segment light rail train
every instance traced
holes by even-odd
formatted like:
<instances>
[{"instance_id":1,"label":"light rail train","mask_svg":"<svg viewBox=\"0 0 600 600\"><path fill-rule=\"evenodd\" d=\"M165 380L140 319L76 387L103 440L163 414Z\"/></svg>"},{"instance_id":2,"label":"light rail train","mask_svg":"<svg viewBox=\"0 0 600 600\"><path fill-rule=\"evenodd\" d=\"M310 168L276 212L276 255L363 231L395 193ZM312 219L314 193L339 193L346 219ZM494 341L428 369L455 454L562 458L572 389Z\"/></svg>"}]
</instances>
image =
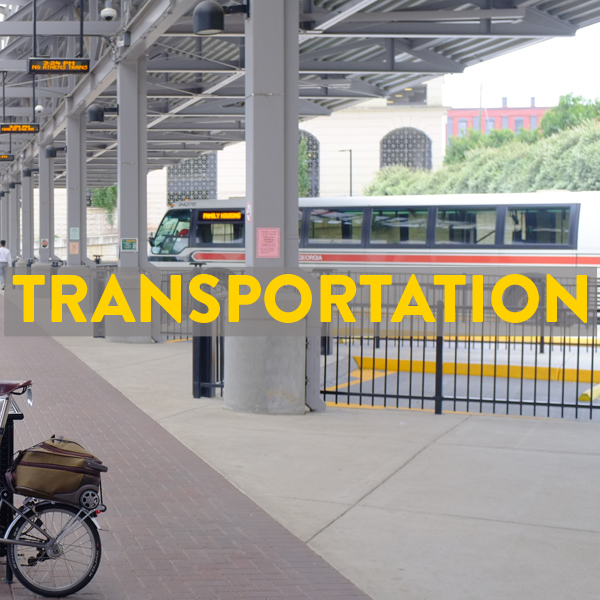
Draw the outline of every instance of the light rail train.
<instances>
[{"instance_id":1,"label":"light rail train","mask_svg":"<svg viewBox=\"0 0 600 600\"><path fill-rule=\"evenodd\" d=\"M299 261L301 266L349 267L358 265L379 266L519 266L544 267L561 266L600 267L600 192L545 191L536 193L334 198L299 199L298 226L300 241ZM150 260L159 266L172 267L204 262L208 267L243 266L245 257L246 200L240 199L219 201L187 201L174 204L166 213L155 235L150 237Z\"/></svg>"}]
</instances>

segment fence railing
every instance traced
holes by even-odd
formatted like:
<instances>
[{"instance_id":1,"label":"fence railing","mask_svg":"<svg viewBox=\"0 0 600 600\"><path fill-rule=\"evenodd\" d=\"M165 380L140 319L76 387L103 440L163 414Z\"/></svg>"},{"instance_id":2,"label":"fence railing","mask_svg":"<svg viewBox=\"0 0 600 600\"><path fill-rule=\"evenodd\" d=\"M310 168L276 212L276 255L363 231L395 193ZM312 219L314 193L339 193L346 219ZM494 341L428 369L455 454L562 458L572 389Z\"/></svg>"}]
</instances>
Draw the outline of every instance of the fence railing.
<instances>
[{"instance_id":1,"label":"fence railing","mask_svg":"<svg viewBox=\"0 0 600 600\"><path fill-rule=\"evenodd\" d=\"M322 393L329 404L423 409L438 412L472 412L536 416L600 419L600 405L594 404L595 395L600 396L599 346L596 326L585 328L579 326L570 336L558 325L544 322L542 310L537 324L518 324L501 323L505 331L499 332L501 321L491 310L485 310L483 323L471 323L472 307L458 307L456 323L445 323L441 317L442 305L438 302L436 323L427 323L409 316L393 329L388 321L365 336L360 324L332 323L320 345L330 353L323 356L322 375ZM567 320L567 310L559 309L559 322ZM362 332L354 336L353 328Z\"/></svg>"},{"instance_id":2,"label":"fence railing","mask_svg":"<svg viewBox=\"0 0 600 600\"><path fill-rule=\"evenodd\" d=\"M427 323L420 318L409 316L397 323L390 320L406 282L399 280L387 288L382 298L382 319L380 323L370 323L370 298L363 288L351 304L356 323L345 323L335 311L332 323L323 323L321 342L321 394L329 405L348 405L431 410L437 412L467 412L600 420L600 404L594 404L596 395L600 397L599 345L596 323L598 305L596 285L591 285L588 303L589 325L579 324L568 309L559 307L557 324L547 323L543 295L540 308L532 319L522 324L512 324L502 321L488 305L493 284L491 278L484 283L485 303L482 322L473 322L472 298L467 291L457 289L455 323L443 323L442 287L424 283L422 287L436 315L436 323ZM227 340L222 334L222 323L218 320L211 336L199 335L188 315L194 309L190 298L184 304L182 323L177 323L163 310L161 317L161 334L171 340L194 338L194 396L214 396L224 386L224 346ZM506 308L515 311L523 309L523 297L513 293L505 299ZM162 290L170 294L170 273L164 272ZM182 272L184 291L196 272ZM565 288L575 296L575 287L567 281L561 281Z\"/></svg>"}]
</instances>

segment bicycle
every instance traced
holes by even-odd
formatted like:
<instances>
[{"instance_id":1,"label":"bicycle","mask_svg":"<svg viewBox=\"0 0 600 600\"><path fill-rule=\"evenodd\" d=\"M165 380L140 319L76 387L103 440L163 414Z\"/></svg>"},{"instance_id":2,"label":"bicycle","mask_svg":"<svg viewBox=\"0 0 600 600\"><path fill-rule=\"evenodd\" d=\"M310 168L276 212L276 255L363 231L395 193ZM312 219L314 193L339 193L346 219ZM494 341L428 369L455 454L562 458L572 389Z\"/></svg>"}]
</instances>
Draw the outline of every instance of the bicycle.
<instances>
[{"instance_id":1,"label":"bicycle","mask_svg":"<svg viewBox=\"0 0 600 600\"><path fill-rule=\"evenodd\" d=\"M12 491L4 479L0 477L0 510L7 505L13 516L12 521L0 539L0 544L6 545L7 565L24 587L37 594L48 597L63 597L78 592L92 580L98 569L101 557L101 541L95 516L105 511L106 507L101 503L99 495L87 491L81 494L78 505L65 502L28 497L19 509L12 504ZM19 410L12 396L28 393L28 402L32 405L32 381L0 381L0 439L5 435L9 412L12 406ZM104 472L108 469L102 465L100 471Z\"/></svg>"}]
</instances>

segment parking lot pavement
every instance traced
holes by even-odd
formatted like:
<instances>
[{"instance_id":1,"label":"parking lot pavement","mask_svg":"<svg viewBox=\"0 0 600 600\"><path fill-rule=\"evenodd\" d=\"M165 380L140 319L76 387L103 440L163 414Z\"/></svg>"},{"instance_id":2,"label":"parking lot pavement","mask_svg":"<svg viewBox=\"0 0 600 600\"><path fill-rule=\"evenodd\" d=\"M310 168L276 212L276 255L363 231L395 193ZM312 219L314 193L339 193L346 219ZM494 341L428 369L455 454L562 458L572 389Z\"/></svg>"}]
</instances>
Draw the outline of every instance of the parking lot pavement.
<instances>
[{"instance_id":1,"label":"parking lot pavement","mask_svg":"<svg viewBox=\"0 0 600 600\"><path fill-rule=\"evenodd\" d=\"M104 478L104 498L109 510L98 519L102 527L103 559L97 576L77 597L93 600L218 600L269 599L320 600L368 597L314 552L142 411L98 374L53 339L44 337L3 337L3 321L0 327L0 361L3 379L33 379L35 407L22 406L26 419L16 425L16 448L22 448L57 434L79 441L108 465L109 471ZM34 598L33 594L14 583L10 592L0 583L0 598Z\"/></svg>"}]
</instances>

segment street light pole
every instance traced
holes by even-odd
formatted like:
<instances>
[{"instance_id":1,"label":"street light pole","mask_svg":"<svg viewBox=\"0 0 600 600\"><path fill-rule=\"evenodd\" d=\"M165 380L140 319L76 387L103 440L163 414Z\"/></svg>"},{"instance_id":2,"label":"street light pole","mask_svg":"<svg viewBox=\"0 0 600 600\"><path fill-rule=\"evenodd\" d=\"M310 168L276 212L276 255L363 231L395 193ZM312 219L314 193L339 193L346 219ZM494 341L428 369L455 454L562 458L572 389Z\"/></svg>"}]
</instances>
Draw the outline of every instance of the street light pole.
<instances>
[{"instance_id":1,"label":"street light pole","mask_svg":"<svg viewBox=\"0 0 600 600\"><path fill-rule=\"evenodd\" d=\"M351 198L353 195L353 168L352 149L346 149L344 150L340 150L340 152L348 152L349 154L349 194Z\"/></svg>"}]
</instances>

